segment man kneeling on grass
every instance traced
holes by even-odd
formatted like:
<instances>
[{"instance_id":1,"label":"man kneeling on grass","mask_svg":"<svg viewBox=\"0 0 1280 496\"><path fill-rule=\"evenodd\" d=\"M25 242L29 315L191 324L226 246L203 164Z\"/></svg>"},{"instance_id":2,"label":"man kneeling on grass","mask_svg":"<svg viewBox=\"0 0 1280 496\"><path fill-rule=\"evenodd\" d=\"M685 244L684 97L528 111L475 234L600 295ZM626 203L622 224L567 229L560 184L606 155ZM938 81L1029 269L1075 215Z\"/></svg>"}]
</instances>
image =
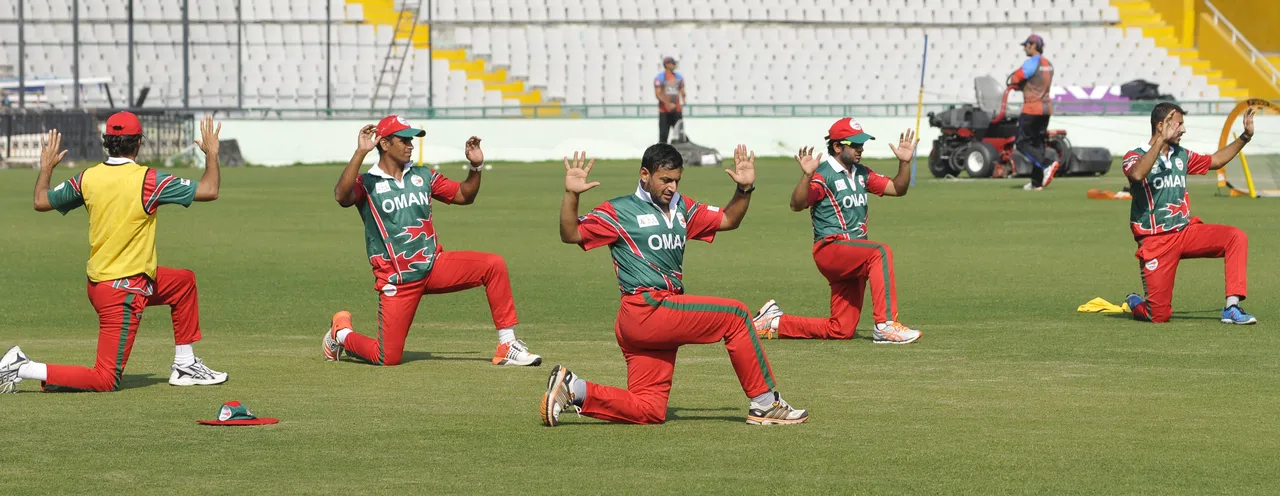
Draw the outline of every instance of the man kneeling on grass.
<instances>
[{"instance_id":1,"label":"man kneeling on grass","mask_svg":"<svg viewBox=\"0 0 1280 496\"><path fill-rule=\"evenodd\" d=\"M604 202L583 217L578 216L579 195L599 185L586 179L595 161L576 154L572 165L566 157L565 193L560 214L560 234L563 242L578 245L585 250L609 246L622 295L614 333L627 364L627 390L588 382L558 364L553 368L541 405L542 422L549 426L558 425L561 412L571 406L586 416L619 423L652 424L665 422L677 351L684 345L723 342L749 404L747 424L797 424L808 420L807 411L791 407L777 392L769 363L744 303L722 298L685 295L681 269L687 240L713 241L717 232L737 229L746 213L754 187L754 154L740 144L735 151L735 167L726 171L737 185L733 197L723 210L680 195L676 190L683 171L683 158L673 146L664 143L650 146L643 155L636 192Z\"/></svg>"}]
</instances>

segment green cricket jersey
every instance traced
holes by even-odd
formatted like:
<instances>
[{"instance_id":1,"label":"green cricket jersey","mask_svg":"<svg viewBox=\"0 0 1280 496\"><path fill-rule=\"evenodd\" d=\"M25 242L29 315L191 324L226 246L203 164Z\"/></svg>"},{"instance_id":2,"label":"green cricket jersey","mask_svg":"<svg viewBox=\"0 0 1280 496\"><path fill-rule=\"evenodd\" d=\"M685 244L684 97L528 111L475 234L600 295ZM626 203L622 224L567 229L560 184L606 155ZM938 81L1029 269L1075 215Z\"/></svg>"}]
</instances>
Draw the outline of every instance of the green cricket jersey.
<instances>
[{"instance_id":1,"label":"green cricket jersey","mask_svg":"<svg viewBox=\"0 0 1280 496\"><path fill-rule=\"evenodd\" d=\"M828 158L815 172L810 182L808 199L814 233L815 242L832 235L845 236L851 239L867 239L867 225L868 215L867 192L882 197L890 179L869 169L861 164L857 164L849 171L833 158Z\"/></svg>"},{"instance_id":2,"label":"green cricket jersey","mask_svg":"<svg viewBox=\"0 0 1280 496\"><path fill-rule=\"evenodd\" d=\"M432 269L436 255L442 251L432 224L432 200L450 203L459 189L459 183L448 179L426 167L407 167L401 179L397 180L375 165L366 173L360 175L357 180L359 198L356 204L364 224L366 247L374 273L380 282L394 285L426 279Z\"/></svg>"},{"instance_id":3,"label":"green cricket jersey","mask_svg":"<svg viewBox=\"0 0 1280 496\"><path fill-rule=\"evenodd\" d=\"M1130 182L1130 189L1132 197L1130 213L1130 226L1135 238L1168 232L1179 232L1189 224L1191 219L1188 193L1186 187L1188 174L1204 175L1210 171L1211 156L1192 152L1180 146L1171 144L1165 154L1158 158L1144 181ZM1127 174L1150 146L1145 143L1125 154L1122 167Z\"/></svg>"},{"instance_id":4,"label":"green cricket jersey","mask_svg":"<svg viewBox=\"0 0 1280 496\"><path fill-rule=\"evenodd\" d=\"M677 193L665 211L653 202L649 193L639 186L634 194L609 200L579 219L578 229L582 239L580 246L585 250L609 245L620 290L624 294L635 294L650 291L668 291L679 294L685 292L682 280L682 266L686 242L690 239L712 242L720 225L723 214L719 208L700 203Z\"/></svg>"}]
</instances>

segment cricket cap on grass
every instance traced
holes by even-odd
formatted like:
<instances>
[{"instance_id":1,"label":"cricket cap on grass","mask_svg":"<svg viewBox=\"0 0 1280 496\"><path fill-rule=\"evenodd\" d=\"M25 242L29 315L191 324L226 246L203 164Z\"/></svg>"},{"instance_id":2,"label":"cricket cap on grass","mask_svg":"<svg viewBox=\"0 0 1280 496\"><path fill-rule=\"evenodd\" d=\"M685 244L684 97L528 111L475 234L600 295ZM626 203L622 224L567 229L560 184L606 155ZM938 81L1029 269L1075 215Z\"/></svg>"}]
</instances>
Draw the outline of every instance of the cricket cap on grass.
<instances>
[{"instance_id":1,"label":"cricket cap on grass","mask_svg":"<svg viewBox=\"0 0 1280 496\"><path fill-rule=\"evenodd\" d=\"M237 426L264 425L275 424L279 422L279 418L261 418L256 416L245 406L237 401L233 400L223 404L220 408L216 419L204 420L197 420L197 423L204 425L223 426Z\"/></svg>"},{"instance_id":2,"label":"cricket cap on grass","mask_svg":"<svg viewBox=\"0 0 1280 496\"><path fill-rule=\"evenodd\" d=\"M861 145L876 138L865 132L860 124L851 118L847 117L835 122L829 129L828 134L825 139L830 142L839 142L846 145Z\"/></svg>"},{"instance_id":3,"label":"cricket cap on grass","mask_svg":"<svg viewBox=\"0 0 1280 496\"><path fill-rule=\"evenodd\" d=\"M377 124L376 129L377 138L381 139L391 136L410 137L421 137L426 135L424 130L412 127L406 120L397 115L391 115L384 118Z\"/></svg>"}]
</instances>

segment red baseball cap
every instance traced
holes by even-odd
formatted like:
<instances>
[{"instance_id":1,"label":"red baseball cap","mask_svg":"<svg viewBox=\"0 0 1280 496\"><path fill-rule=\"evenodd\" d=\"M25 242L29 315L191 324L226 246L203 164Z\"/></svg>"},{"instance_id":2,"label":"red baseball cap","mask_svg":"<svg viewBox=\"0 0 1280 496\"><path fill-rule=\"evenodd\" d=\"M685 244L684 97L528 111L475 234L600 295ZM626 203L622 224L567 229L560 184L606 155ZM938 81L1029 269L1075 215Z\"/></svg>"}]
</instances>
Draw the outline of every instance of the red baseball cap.
<instances>
[{"instance_id":1,"label":"red baseball cap","mask_svg":"<svg viewBox=\"0 0 1280 496\"><path fill-rule=\"evenodd\" d=\"M1021 44L1023 47L1027 44L1034 44L1037 48L1037 50L1042 50L1044 45L1044 41L1042 37L1036 34L1030 34Z\"/></svg>"},{"instance_id":2,"label":"red baseball cap","mask_svg":"<svg viewBox=\"0 0 1280 496\"><path fill-rule=\"evenodd\" d=\"M376 127L376 134L379 139L385 138L392 135L404 137L421 137L426 135L424 130L411 127L407 121L397 115L389 115L381 120Z\"/></svg>"},{"instance_id":3,"label":"red baseball cap","mask_svg":"<svg viewBox=\"0 0 1280 496\"><path fill-rule=\"evenodd\" d=\"M864 132L862 126L851 118L847 117L835 122L829 129L828 134L825 139L829 141L833 141L846 142L846 144L862 144L875 138L869 134Z\"/></svg>"},{"instance_id":4,"label":"red baseball cap","mask_svg":"<svg viewBox=\"0 0 1280 496\"><path fill-rule=\"evenodd\" d=\"M117 136L140 135L143 133L141 123L135 114L127 111L123 111L111 115L106 121L106 127L105 134L111 136Z\"/></svg>"}]
</instances>

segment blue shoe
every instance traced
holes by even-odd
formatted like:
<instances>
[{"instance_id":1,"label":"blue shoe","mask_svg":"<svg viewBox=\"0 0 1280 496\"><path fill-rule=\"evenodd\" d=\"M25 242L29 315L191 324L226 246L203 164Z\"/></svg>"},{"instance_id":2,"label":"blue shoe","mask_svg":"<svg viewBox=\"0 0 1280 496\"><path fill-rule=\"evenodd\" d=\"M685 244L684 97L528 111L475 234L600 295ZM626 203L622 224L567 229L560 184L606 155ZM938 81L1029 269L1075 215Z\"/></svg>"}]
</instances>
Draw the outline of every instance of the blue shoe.
<instances>
[{"instance_id":1,"label":"blue shoe","mask_svg":"<svg viewBox=\"0 0 1280 496\"><path fill-rule=\"evenodd\" d=\"M1237 305L1233 305L1222 310L1221 322L1228 324L1247 325L1256 324L1257 320L1253 315L1247 313Z\"/></svg>"},{"instance_id":2,"label":"blue shoe","mask_svg":"<svg viewBox=\"0 0 1280 496\"><path fill-rule=\"evenodd\" d=\"M1124 300L1131 312L1144 302L1142 297L1136 293L1130 293Z\"/></svg>"}]
</instances>

